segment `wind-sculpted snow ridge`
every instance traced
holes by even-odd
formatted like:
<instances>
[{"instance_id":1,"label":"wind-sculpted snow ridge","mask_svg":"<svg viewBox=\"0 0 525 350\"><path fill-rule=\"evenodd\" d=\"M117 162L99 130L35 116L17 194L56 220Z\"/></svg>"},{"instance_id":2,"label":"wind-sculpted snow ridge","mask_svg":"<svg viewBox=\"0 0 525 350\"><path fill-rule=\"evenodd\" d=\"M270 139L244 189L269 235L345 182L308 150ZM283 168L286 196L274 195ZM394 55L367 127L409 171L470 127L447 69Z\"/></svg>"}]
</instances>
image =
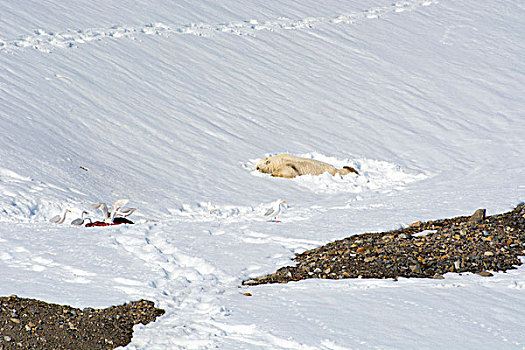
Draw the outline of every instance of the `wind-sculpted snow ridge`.
<instances>
[{"instance_id":1,"label":"wind-sculpted snow ridge","mask_svg":"<svg viewBox=\"0 0 525 350\"><path fill-rule=\"evenodd\" d=\"M30 222L46 220L55 215L60 213L66 207L72 210L72 215L68 218L73 220L73 215L77 215L74 205L73 196L87 196L82 192L73 188L68 188L57 186L27 177L5 168L0 168L0 222ZM65 194L67 199L63 199ZM82 212L79 208L78 213Z\"/></svg>"},{"instance_id":2,"label":"wind-sculpted snow ridge","mask_svg":"<svg viewBox=\"0 0 525 350\"><path fill-rule=\"evenodd\" d=\"M264 30L270 31L297 30L311 29L320 24L356 24L365 20L381 18L397 13L413 11L423 6L428 6L438 2L435 0L425 0L421 1L397 1L389 6L376 7L359 12L341 14L331 17L309 17L298 19L283 17L274 20L264 21L259 21L255 19L217 24L194 23L183 25L171 25L157 22L136 26L116 25L109 28L95 28L71 30L56 33L46 31L42 29L36 29L32 35L17 39L4 41L0 38L0 51L7 51L22 48L29 48L44 52L49 52L56 48L73 48L85 43L97 40L126 38L136 40L142 35L161 35L166 36L180 34L189 34L199 36L211 36L219 32L237 35L249 35L254 36L256 32Z\"/></svg>"},{"instance_id":3,"label":"wind-sculpted snow ridge","mask_svg":"<svg viewBox=\"0 0 525 350\"><path fill-rule=\"evenodd\" d=\"M44 181L37 178L28 177L6 168L0 167L0 222L15 223L45 223L51 225L57 225L48 221L56 215L61 215L66 210L70 210L67 214L63 224L69 226L72 220L80 218L84 210L89 210L87 217L93 220L97 220L102 218L100 210L90 208L91 202L100 201L93 198L99 198L103 201L105 196L99 196L94 193L100 192L80 183L66 185L48 180ZM133 217L141 216L141 213L137 213Z\"/></svg>"},{"instance_id":4,"label":"wind-sculpted snow ridge","mask_svg":"<svg viewBox=\"0 0 525 350\"><path fill-rule=\"evenodd\" d=\"M314 153L301 154L296 156L305 158L318 160L333 165L337 168L341 168L344 166L351 166L359 171L359 175L351 174L344 176L333 176L328 173L316 176L308 175L303 175L287 181L291 181L316 193L336 193L340 192L349 193L360 193L369 191L382 192L386 192L396 189L401 189L409 183L422 180L429 176L421 172L410 171L404 169L398 165L384 161L368 159L341 159L326 156L314 152ZM270 175L261 173L253 169L259 159L254 159L243 165L245 168L251 170L254 176L269 177Z\"/></svg>"}]
</instances>

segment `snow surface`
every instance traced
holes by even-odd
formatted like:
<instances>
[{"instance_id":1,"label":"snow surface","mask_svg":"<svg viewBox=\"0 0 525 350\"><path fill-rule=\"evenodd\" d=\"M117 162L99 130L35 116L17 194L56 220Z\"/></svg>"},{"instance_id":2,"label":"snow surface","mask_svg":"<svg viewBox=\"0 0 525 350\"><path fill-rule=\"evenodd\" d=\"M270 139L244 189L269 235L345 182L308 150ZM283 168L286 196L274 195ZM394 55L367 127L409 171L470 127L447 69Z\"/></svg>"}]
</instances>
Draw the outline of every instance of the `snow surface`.
<instances>
[{"instance_id":1,"label":"snow surface","mask_svg":"<svg viewBox=\"0 0 525 350\"><path fill-rule=\"evenodd\" d=\"M525 199L525 7L520 1L337 1L227 0L183 1L151 0L34 1L2 0L0 10L0 296L13 294L81 307L104 307L142 298L152 300L167 313L149 326L137 326L129 349L415 349L428 348L525 349L525 267L491 277L447 274L445 280L310 280L280 285L241 287L242 281L291 264L295 253L353 234L394 229L415 221L466 215L485 207L489 215L509 210ZM272 178L252 170L259 158L283 152L358 168L360 175L304 177L291 180ZM118 198L129 198L137 225L88 229L48 223L48 219L67 208L72 210L66 224L95 202L111 203ZM280 223L265 222L264 211L277 199L287 200Z\"/></svg>"}]
</instances>

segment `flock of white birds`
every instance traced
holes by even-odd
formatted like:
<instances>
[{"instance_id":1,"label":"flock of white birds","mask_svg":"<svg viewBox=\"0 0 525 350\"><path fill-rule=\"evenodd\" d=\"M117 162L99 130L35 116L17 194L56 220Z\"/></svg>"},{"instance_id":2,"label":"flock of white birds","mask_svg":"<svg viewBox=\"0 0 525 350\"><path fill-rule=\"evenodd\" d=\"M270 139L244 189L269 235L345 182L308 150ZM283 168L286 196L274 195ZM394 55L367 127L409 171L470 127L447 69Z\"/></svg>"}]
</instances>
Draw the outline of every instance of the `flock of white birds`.
<instances>
[{"instance_id":1,"label":"flock of white birds","mask_svg":"<svg viewBox=\"0 0 525 350\"><path fill-rule=\"evenodd\" d=\"M135 212L138 208L130 208L124 206L130 201L127 199L120 199L115 201L109 210L106 203L99 202L92 204L92 208L100 211L102 215L102 222L109 224L113 224L115 222L115 218L124 218L129 216ZM80 218L77 218L71 221L71 225L78 226L82 226L87 223L92 223L95 221L90 217L84 217L90 214L87 210L83 210ZM66 219L67 214L72 212L70 209L64 209L62 213L54 216L49 220L51 223L60 224L64 223Z\"/></svg>"}]
</instances>

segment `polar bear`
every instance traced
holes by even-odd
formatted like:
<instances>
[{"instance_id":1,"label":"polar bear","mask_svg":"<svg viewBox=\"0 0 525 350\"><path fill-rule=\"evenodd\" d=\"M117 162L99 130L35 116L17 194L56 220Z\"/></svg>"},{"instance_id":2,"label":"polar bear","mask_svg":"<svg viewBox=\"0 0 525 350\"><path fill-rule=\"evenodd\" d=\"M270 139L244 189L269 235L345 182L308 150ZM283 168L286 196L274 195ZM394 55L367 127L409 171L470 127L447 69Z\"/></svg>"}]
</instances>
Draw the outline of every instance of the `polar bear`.
<instances>
[{"instance_id":1,"label":"polar bear","mask_svg":"<svg viewBox=\"0 0 525 350\"><path fill-rule=\"evenodd\" d=\"M358 174L357 170L348 166L343 167L343 169L338 169L327 163L321 161L299 157L288 154L280 154L278 155L264 158L257 163L255 169L263 173L268 173L275 177L292 178L303 175L319 175L327 172L333 175L337 174L344 175L352 173Z\"/></svg>"}]
</instances>

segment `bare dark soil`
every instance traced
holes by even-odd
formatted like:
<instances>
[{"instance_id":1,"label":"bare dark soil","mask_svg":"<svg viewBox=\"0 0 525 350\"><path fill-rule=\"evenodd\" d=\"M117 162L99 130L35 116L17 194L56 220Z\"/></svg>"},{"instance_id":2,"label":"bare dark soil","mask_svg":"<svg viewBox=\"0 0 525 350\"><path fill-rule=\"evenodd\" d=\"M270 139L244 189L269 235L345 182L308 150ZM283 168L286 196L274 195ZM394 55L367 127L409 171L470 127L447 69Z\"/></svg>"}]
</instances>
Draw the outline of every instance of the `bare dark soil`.
<instances>
[{"instance_id":1,"label":"bare dark soil","mask_svg":"<svg viewBox=\"0 0 525 350\"><path fill-rule=\"evenodd\" d=\"M492 272L513 269L522 264L518 257L524 255L525 243L525 205L521 204L511 211L506 213L485 217L485 210L478 210L474 215L423 222L417 222L406 228L380 233L367 233L351 236L299 254L293 259L298 265L280 268L275 273L245 281L243 285L254 285L270 283L283 283L311 278L329 279L362 278L443 278L443 274L450 272L461 273L471 272L490 277Z\"/></svg>"},{"instance_id":2,"label":"bare dark soil","mask_svg":"<svg viewBox=\"0 0 525 350\"><path fill-rule=\"evenodd\" d=\"M13 295L8 297L0 297L0 350L15 349L73 349L77 350L112 349L129 344L132 338L133 326L139 323L147 324L156 320L156 318L164 314L164 310L155 308L153 302L145 300L141 300L118 306L114 306L104 309L97 309L87 308L82 310L65 305L50 304L39 300L22 298Z\"/></svg>"}]
</instances>

